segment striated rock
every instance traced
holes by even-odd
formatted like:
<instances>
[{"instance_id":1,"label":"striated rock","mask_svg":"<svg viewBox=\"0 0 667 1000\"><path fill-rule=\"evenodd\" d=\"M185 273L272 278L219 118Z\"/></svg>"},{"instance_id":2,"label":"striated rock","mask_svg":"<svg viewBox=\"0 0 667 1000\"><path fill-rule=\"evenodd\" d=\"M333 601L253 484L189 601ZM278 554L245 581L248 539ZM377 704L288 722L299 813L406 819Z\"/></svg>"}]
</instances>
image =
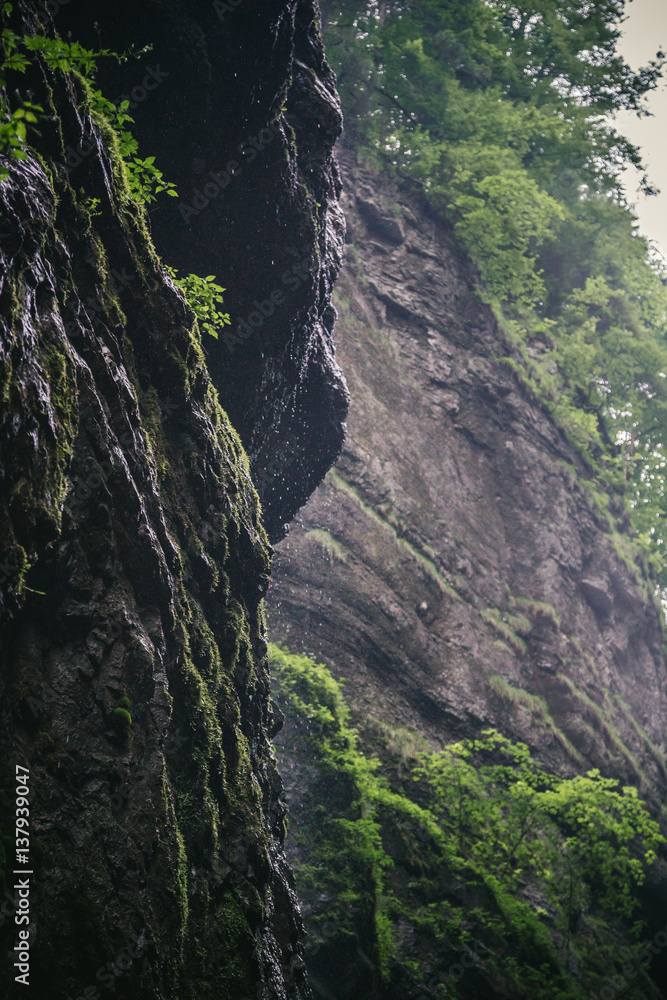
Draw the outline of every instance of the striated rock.
<instances>
[{"instance_id":1,"label":"striated rock","mask_svg":"<svg viewBox=\"0 0 667 1000\"><path fill-rule=\"evenodd\" d=\"M407 727L434 749L492 726L511 739L525 741L545 764L563 775L595 768L635 786L658 807L664 795L666 680L659 609L652 598L653 586L629 538L611 531L589 483L589 472L529 387L518 378L510 363L513 352L492 314L475 293L476 276L447 227L434 220L411 187L399 188L359 166L349 148L341 155L352 244L336 295L338 352L351 389L349 430L342 456L301 513L288 538L278 546L269 601L271 634L295 652L305 651L340 676L358 728L376 754L376 733ZM406 239L389 250L379 245L376 223L353 193L370 189L379 215L401 217ZM332 971L344 942L336 940L313 960L325 997L355 997ZM281 738L281 765L287 770L302 751L301 738L290 718ZM390 991L367 994L398 999L421 995L398 968ZM460 996L489 996L492 987L466 976ZM642 913L653 933L664 926L664 903ZM474 891L448 886L446 896L477 906ZM290 782L290 809L302 809L302 788ZM309 861L294 840L289 855L301 864ZM345 982L365 975L360 957ZM394 885L410 879L410 870L396 873ZM400 952L413 960L409 942Z\"/></svg>"},{"instance_id":2,"label":"striated rock","mask_svg":"<svg viewBox=\"0 0 667 1000\"><path fill-rule=\"evenodd\" d=\"M614 602L608 588L603 581L596 579L582 579L580 585L583 595L594 610L605 616L609 615L612 611Z\"/></svg>"},{"instance_id":3,"label":"striated rock","mask_svg":"<svg viewBox=\"0 0 667 1000\"><path fill-rule=\"evenodd\" d=\"M375 233L388 242L395 245L400 245L405 239L404 231L400 221L389 215L384 215L374 201L357 196L356 201L360 214L371 231Z\"/></svg>"},{"instance_id":4,"label":"striated rock","mask_svg":"<svg viewBox=\"0 0 667 1000\"><path fill-rule=\"evenodd\" d=\"M571 716L582 713L581 693L604 707L629 748L656 782L661 780L661 765L612 700L620 697L656 744L662 747L666 691L659 616L640 563L631 563L579 484L587 475L581 461L532 392L502 359L512 354L491 313L474 294L474 275L446 228L430 218L415 198L375 179L376 202L398 215L405 205L406 240L388 256L375 250L374 230L355 209L352 195L345 202L355 240L337 293L339 350L352 392L349 432L340 460L302 512L288 539L279 546L270 601L272 628L354 680L358 708L413 726L438 742L501 722L508 735L526 740L556 765L580 766L567 749ZM490 680L495 676L550 701L558 693L559 710L554 717L564 739L499 699ZM617 769L630 781L639 778L601 731L588 765ZM348 191L371 181L349 151L345 153ZM346 558L325 558L313 535L328 531Z\"/></svg>"}]
</instances>

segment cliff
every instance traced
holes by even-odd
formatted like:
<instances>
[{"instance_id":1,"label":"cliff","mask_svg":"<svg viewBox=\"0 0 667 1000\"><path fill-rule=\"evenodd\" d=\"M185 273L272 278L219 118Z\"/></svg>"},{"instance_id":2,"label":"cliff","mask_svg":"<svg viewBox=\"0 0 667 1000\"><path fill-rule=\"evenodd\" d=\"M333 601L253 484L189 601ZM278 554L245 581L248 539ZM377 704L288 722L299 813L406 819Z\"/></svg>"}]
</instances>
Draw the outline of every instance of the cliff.
<instances>
[{"instance_id":1,"label":"cliff","mask_svg":"<svg viewBox=\"0 0 667 1000\"><path fill-rule=\"evenodd\" d=\"M92 106L90 90L79 74L53 70L39 57L19 82L44 109L25 160L6 160L10 175L0 186L2 229L0 236L0 610L0 735L2 766L2 845L7 861L1 917L4 996L23 996L12 958L24 905L14 889L16 774L30 772L30 986L34 997L222 997L308 996L299 944L302 929L291 878L281 849L285 809L270 738L281 725L270 704L262 599L268 587L271 551L264 524L275 533L309 493L340 444L347 392L333 357L329 298L342 240L336 168L330 151L341 123L332 77L323 56L312 2L250 4L223 23L217 4L90 5L84 10L21 4L3 22L19 34L58 30L86 43L87 22L96 21L94 47L153 47L108 73L147 115L137 126L142 156L165 154L160 166L183 186L180 200L150 217L131 195L116 136ZM202 341L193 314L155 249L171 265L217 276L228 288L227 305L238 320L268 297L274 312L250 340ZM226 181L202 182L213 207L198 220L188 214L190 180L200 177L194 135L206 143L206 172L237 160ZM243 444L251 453L268 513L264 522ZM254 163L238 151L242 138L261 145ZM322 403L315 422L308 419L312 394ZM281 503L271 499L279 481Z\"/></svg>"},{"instance_id":2,"label":"cliff","mask_svg":"<svg viewBox=\"0 0 667 1000\"><path fill-rule=\"evenodd\" d=\"M278 546L268 615L274 641L323 663L339 679L365 754L378 756L395 790L401 786L401 768L418 753L494 729L513 741L523 741L552 774L584 774L594 768L634 786L658 808L665 790L665 673L660 616L640 555L619 519L618 500L595 489L590 472L518 370L516 353L492 312L476 293L477 276L448 227L435 220L413 186L399 185L361 165L349 147L343 156L348 239L345 268L336 292L338 352L351 389L349 430L341 457L300 514L287 539ZM357 942L321 930L333 902L305 876L307 925L320 942L309 961L320 996L439 996L436 979L458 960L466 938L453 951L429 938L424 923L393 910L398 959L390 978L380 982L376 898L357 912ZM336 817L355 804L364 813L363 781L354 790L312 760L306 721L285 691L281 703L289 715L279 751L291 810L300 823L318 803ZM387 882L404 902L408 881L423 878L427 846L409 849L380 806L378 831L397 869ZM457 983L455 996L524 996L524 986L512 983L476 957L477 971ZM481 899L450 870L422 904L446 898L469 913ZM644 917L652 934L664 923L659 875L646 892ZM297 867L314 863L297 825L289 853ZM471 923L486 956L498 948ZM645 981L638 996L657 996L655 982ZM660 957L652 959L657 983L662 975ZM338 974L343 951L349 975Z\"/></svg>"},{"instance_id":3,"label":"cliff","mask_svg":"<svg viewBox=\"0 0 667 1000\"><path fill-rule=\"evenodd\" d=\"M151 209L151 228L157 248L164 260L184 273L215 274L227 290L225 305L236 322L217 345L207 344L207 365L247 452L264 511L264 522L271 538L282 537L284 525L309 496L341 449L348 397L345 383L334 357L331 293L341 262L345 223L338 202L341 184L331 150L342 129L342 117L333 74L325 61L314 0L218 3L153 0L139 6L129 0L105 4L99 1L84 8L61 6L56 26L94 48L101 43L114 51L149 50L128 65L102 64L99 79L107 96L129 100L142 150L150 151L181 195Z\"/></svg>"}]
</instances>

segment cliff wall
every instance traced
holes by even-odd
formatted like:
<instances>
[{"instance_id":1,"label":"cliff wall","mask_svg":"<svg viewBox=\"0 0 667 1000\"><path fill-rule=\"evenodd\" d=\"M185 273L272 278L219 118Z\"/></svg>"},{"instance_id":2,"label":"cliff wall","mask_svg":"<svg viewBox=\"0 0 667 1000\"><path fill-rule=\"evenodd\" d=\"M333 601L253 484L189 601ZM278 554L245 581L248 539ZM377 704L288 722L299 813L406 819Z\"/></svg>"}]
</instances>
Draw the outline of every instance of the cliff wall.
<instances>
[{"instance_id":1,"label":"cliff wall","mask_svg":"<svg viewBox=\"0 0 667 1000\"><path fill-rule=\"evenodd\" d=\"M263 506L265 524L271 538L281 537L284 525L309 496L341 449L348 391L334 356L331 292L341 261L345 222L338 201L341 180L331 151L343 125L334 76L325 61L315 0L243 0L235 3L171 0L96 2L85 7L62 6L55 19L57 27L94 48L102 44L115 52L149 50L119 67L108 61L100 67L99 81L109 97L129 99L143 156L150 152L180 193L179 199L165 199L151 209L151 226L158 253L181 273L214 274L227 289L225 304L235 322L217 344L207 343L207 366L247 452Z\"/></svg>"},{"instance_id":2,"label":"cliff wall","mask_svg":"<svg viewBox=\"0 0 667 1000\"><path fill-rule=\"evenodd\" d=\"M297 518L287 539L278 546L269 601L270 632L275 641L325 664L342 686L363 746L393 772L400 735L418 749L476 736L489 727L526 744L552 772L569 775L595 768L635 786L659 808L665 785L665 673L660 615L638 550L624 529L618 501L595 490L589 471L514 366L514 351L493 314L475 291L476 275L447 227L433 219L413 188L400 187L359 164L352 149L342 154L348 238L345 268L336 292L338 349L351 391L349 430L341 457ZM293 712L281 738L281 760L288 785L290 809L303 818L307 802L328 805L334 813L350 796L305 765L304 720ZM350 978L339 977L341 939L335 935L310 959L323 996L413 996L408 987L374 985L367 962L348 947ZM524 996L506 984L468 976L458 987L464 996ZM657 875L645 916L656 930L664 911L659 903L661 876ZM313 892L307 908L310 929L319 928L327 906ZM405 960L415 956L414 927L399 925ZM312 863L297 830L290 849L296 865ZM441 951L431 967L445 969L457 956ZM450 884L444 896L461 901L460 890ZM405 850L390 838L397 866ZM468 897L464 905L472 910L479 901Z\"/></svg>"},{"instance_id":3,"label":"cliff wall","mask_svg":"<svg viewBox=\"0 0 667 1000\"><path fill-rule=\"evenodd\" d=\"M268 517L276 531L312 488L341 440L346 391L333 357L329 296L342 239L332 144L341 124L332 79L323 56L312 2L249 4L224 25L214 4L41 6L19 3L5 23L20 34L57 30L86 43L86 20L97 21L94 48L153 44L151 52L121 65L117 79L160 134L139 128L142 156L174 151L160 166L178 182L192 166L192 130L207 137L207 171L239 158L241 136L266 144L268 150L206 195L214 205L199 227L178 207L190 204L187 181L174 214L151 217L158 248L170 265L217 276L229 289L228 306L238 318L277 284L284 290L282 307L242 351L203 342L192 313L158 257L144 210L131 197L116 140L106 122L91 111L89 91L79 75L52 71L39 59L21 81L44 110L26 160L6 162L11 176L1 184L0 281L0 729L5 877L1 927L3 996L23 996L11 955L18 938L14 816L17 766L30 772L30 986L34 997L261 997L302 998L309 994L300 953L301 922L282 848L284 804L270 738L280 724L270 705L262 599L268 586L271 552L243 442L265 463L264 492ZM314 427L301 415L316 392L329 437L326 447L310 448ZM283 507L272 505L270 482L278 476L285 482ZM298 264L297 296L280 275ZM271 272L269 231L282 248ZM239 245L240 233L254 234L249 252Z\"/></svg>"}]
</instances>

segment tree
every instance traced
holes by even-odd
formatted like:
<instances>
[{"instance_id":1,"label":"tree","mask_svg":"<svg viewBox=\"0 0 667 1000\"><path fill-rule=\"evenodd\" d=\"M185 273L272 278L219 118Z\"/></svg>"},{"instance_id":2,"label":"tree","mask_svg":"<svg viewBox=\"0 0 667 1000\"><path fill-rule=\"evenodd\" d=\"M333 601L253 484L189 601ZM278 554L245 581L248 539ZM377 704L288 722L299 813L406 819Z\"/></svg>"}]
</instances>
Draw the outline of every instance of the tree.
<instances>
[{"instance_id":1,"label":"tree","mask_svg":"<svg viewBox=\"0 0 667 1000\"><path fill-rule=\"evenodd\" d=\"M665 510L661 479L667 436L665 393L667 358L665 276L638 228L621 186L621 171L626 164L642 167L639 150L615 130L614 112L626 108L646 115L645 97L660 81L664 58L661 52L644 68L634 72L616 51L626 0L534 0L528 3L505 0L370 0L366 3L343 0L328 4L328 47L338 72L349 128L385 168L419 180L435 211L452 224L463 247L479 268L483 294L495 301L526 346L536 334L550 346L538 363L524 352L527 373L572 440L618 490L626 484L641 537L658 558L664 584L662 526Z\"/></svg>"}]
</instances>

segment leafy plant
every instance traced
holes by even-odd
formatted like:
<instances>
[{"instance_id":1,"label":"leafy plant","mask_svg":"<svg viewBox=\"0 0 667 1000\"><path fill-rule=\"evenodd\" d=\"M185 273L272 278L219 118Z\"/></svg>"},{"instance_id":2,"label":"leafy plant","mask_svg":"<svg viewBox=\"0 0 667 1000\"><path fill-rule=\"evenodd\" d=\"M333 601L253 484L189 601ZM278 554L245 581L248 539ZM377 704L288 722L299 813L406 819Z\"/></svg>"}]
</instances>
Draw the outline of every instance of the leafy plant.
<instances>
[{"instance_id":1,"label":"leafy plant","mask_svg":"<svg viewBox=\"0 0 667 1000\"><path fill-rule=\"evenodd\" d=\"M120 153L125 165L130 191L139 203L148 204L155 202L158 194L164 192L172 197L178 197L175 184L165 180L163 173L155 165L155 157L151 156L144 159L137 157L138 142L126 126L134 123L134 119L127 112L129 101L123 101L117 106L103 96L99 90L94 90L91 96L91 108L105 119L114 129L118 137Z\"/></svg>"},{"instance_id":2,"label":"leafy plant","mask_svg":"<svg viewBox=\"0 0 667 1000\"><path fill-rule=\"evenodd\" d=\"M335 927L334 942L373 930L376 951L386 979L391 973L392 958L419 983L443 968L443 953L468 947L472 941L485 942L481 964L489 975L509 982L516 1000L583 1000L604 985L604 977L623 965L614 936L599 934L601 928L626 928L637 907L637 890L665 840L636 791L594 771L568 778L553 774L533 758L525 745L512 743L494 730L426 753L414 733L408 754L392 738L391 728L373 723L369 730L375 751L394 764L390 781L376 759L365 754L362 739L350 726L350 714L341 688L324 665L271 645L269 653L279 701L288 714L293 754L305 743L309 776L296 837L302 862L297 868L297 881L318 929ZM465 884L476 902L472 907L454 899L447 886ZM457 995L456 986L443 974L449 995ZM641 981L631 1000L644 999ZM399 940L411 941L406 952Z\"/></svg>"},{"instance_id":3,"label":"leafy plant","mask_svg":"<svg viewBox=\"0 0 667 1000\"><path fill-rule=\"evenodd\" d=\"M634 890L643 881L645 867L656 861L656 850L665 840L633 786L620 788L617 780L602 777L597 769L567 780L550 774L532 759L526 745L514 744L493 730L484 731L483 738L450 745L443 753L426 755L415 777L426 780L432 792L431 807L455 841L460 860L472 865L485 880L490 874L504 891L515 892L527 877L538 877L546 887L551 903L563 913L565 927L570 927L579 913L596 905L618 917L629 916L638 905Z\"/></svg>"},{"instance_id":4,"label":"leafy plant","mask_svg":"<svg viewBox=\"0 0 667 1000\"><path fill-rule=\"evenodd\" d=\"M167 266L166 270L181 289L198 320L200 330L217 339L219 328L230 324L230 318L228 313L223 313L222 309L224 288L215 283L215 275L210 275L205 278L192 274L179 278L175 269Z\"/></svg>"},{"instance_id":5,"label":"leafy plant","mask_svg":"<svg viewBox=\"0 0 667 1000\"><path fill-rule=\"evenodd\" d=\"M0 123L0 153L4 153L15 159L26 159L25 147L28 127L37 123L38 115L42 113L42 107L24 100L21 107L12 111L0 101L0 113L4 118L9 114L9 119ZM6 167L0 166L0 182L9 176L9 171Z\"/></svg>"},{"instance_id":6,"label":"leafy plant","mask_svg":"<svg viewBox=\"0 0 667 1000\"><path fill-rule=\"evenodd\" d=\"M378 902L384 895L384 873L391 861L382 844L377 808L380 793L378 780L374 775L380 763L358 752L356 735L349 726L349 712L339 686L324 666L313 663L308 657L292 654L272 644L269 653L272 665L280 679L280 694L308 725L308 741L315 746L330 795L338 785L342 799L349 804L333 812L324 801L315 803L311 823L302 832L308 844L309 863L300 871L300 886L305 895L326 893L331 902L325 913L319 916L318 924L324 925L333 921L341 934L354 934L360 919L366 919L373 926L379 965L385 978L388 974L388 964L393 948L393 937Z\"/></svg>"},{"instance_id":7,"label":"leafy plant","mask_svg":"<svg viewBox=\"0 0 667 1000\"><path fill-rule=\"evenodd\" d=\"M0 90L6 87L8 73L24 74L35 59L40 58L51 68L67 72L75 70L87 75L94 73L98 57L114 55L108 50L92 51L84 48L77 42L65 42L58 38L49 38L43 35L21 36L8 27L6 22L13 10L12 3L3 3L0 9L3 24L0 34ZM35 126L44 112L42 106L26 99L20 99L20 107L12 109L4 93L0 98L0 153L15 159L26 159L25 149L29 126ZM7 168L0 166L0 182L9 176Z\"/></svg>"},{"instance_id":8,"label":"leafy plant","mask_svg":"<svg viewBox=\"0 0 667 1000\"><path fill-rule=\"evenodd\" d=\"M92 86L92 79L96 72L98 58L107 57L123 61L127 56L114 53L107 49L95 51L84 48L80 43L42 35L20 36L3 23L0 39L0 89L5 87L8 73L24 74L35 60L40 59L53 70L58 70L64 73L79 72L90 90L91 109L111 125L118 137L120 154L123 160L130 191L138 203L147 204L154 202L157 195L163 192L173 197L178 196L173 183L165 180L163 173L156 166L154 157L150 156L143 159L138 156L138 143L126 126L135 121L127 112L129 101L124 101L117 107ZM19 107L12 110L6 97L0 98L0 152L16 159L25 159L28 128L36 126L43 112L43 107L23 98ZM0 11L5 22L13 9L10 3L4 3ZM0 167L0 181L10 176L6 167Z\"/></svg>"}]
</instances>

